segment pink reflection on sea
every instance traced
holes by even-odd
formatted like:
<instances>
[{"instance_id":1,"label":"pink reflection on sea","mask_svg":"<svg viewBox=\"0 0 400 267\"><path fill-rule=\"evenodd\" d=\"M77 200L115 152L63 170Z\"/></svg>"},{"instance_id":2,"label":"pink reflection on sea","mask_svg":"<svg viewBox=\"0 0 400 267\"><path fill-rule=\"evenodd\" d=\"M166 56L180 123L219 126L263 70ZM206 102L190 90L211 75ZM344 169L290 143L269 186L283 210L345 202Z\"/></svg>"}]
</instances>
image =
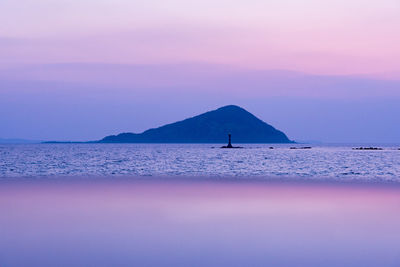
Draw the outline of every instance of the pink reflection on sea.
<instances>
[{"instance_id":1,"label":"pink reflection on sea","mask_svg":"<svg viewBox=\"0 0 400 267\"><path fill-rule=\"evenodd\" d=\"M188 181L180 180L160 180L61 182L3 182L0 186L0 266L400 266L400 187L384 185L299 184L287 183Z\"/></svg>"}]
</instances>

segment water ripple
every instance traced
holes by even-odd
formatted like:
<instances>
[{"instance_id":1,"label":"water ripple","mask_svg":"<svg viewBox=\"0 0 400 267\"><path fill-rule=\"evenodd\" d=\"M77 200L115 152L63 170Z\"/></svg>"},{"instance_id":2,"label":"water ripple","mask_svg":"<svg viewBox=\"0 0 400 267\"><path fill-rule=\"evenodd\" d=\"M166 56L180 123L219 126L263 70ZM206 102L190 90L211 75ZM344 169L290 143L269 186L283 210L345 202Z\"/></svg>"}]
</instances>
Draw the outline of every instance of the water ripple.
<instances>
[{"instance_id":1,"label":"water ripple","mask_svg":"<svg viewBox=\"0 0 400 267\"><path fill-rule=\"evenodd\" d=\"M308 179L323 177L341 179L359 179L363 180L376 179L391 181L400 181L400 151L393 147L387 147L383 150L375 151L359 151L343 146L319 146L306 150L297 149L293 150L284 145L277 146L273 149L269 149L269 145L243 145L245 149L226 150L216 149L216 145L202 144L172 144L168 145L144 144L31 144L27 145L0 145L0 177L70 176L92 175L97 176L129 175L150 176L162 175L207 176L280 176L301 177Z\"/></svg>"}]
</instances>

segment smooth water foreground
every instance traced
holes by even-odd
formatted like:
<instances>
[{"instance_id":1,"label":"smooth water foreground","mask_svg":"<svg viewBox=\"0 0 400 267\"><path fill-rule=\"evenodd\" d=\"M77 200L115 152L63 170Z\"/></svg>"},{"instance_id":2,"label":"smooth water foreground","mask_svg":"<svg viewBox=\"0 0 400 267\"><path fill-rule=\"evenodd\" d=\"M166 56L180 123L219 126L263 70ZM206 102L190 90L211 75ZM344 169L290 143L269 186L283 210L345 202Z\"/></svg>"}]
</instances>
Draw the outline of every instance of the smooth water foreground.
<instances>
[{"instance_id":1,"label":"smooth water foreground","mask_svg":"<svg viewBox=\"0 0 400 267\"><path fill-rule=\"evenodd\" d=\"M31 144L29 145L0 145L0 177L87 176L122 176L126 175L143 176L198 176L227 177L231 176L268 177L288 177L308 179L322 179L346 181L351 180L378 181L400 181L400 146L384 146L383 150L371 151L351 150L358 145L346 146L316 146L311 149L290 149L291 146L299 147L303 145L287 145L245 144L243 149L219 149L220 145L210 144Z\"/></svg>"},{"instance_id":2,"label":"smooth water foreground","mask_svg":"<svg viewBox=\"0 0 400 267\"><path fill-rule=\"evenodd\" d=\"M375 185L310 183L296 184L271 182L182 180L148 180L131 177L126 180L106 179L71 181L54 180L48 181L0 181L0 267L28 266L236 266L378 266L400 266L400 188L395 185Z\"/></svg>"}]
</instances>

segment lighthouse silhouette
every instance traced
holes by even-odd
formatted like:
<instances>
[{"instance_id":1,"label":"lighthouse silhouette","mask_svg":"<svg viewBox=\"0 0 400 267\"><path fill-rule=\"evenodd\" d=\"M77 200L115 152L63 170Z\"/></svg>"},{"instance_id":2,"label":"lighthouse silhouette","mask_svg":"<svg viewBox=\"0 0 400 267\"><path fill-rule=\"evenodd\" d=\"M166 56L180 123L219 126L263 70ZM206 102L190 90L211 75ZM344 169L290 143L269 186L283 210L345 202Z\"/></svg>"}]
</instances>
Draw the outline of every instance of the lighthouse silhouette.
<instances>
[{"instance_id":1,"label":"lighthouse silhouette","mask_svg":"<svg viewBox=\"0 0 400 267\"><path fill-rule=\"evenodd\" d=\"M244 147L236 146L232 146L231 139L231 134L228 134L228 145L220 147L223 148L242 148Z\"/></svg>"},{"instance_id":2,"label":"lighthouse silhouette","mask_svg":"<svg viewBox=\"0 0 400 267\"><path fill-rule=\"evenodd\" d=\"M232 144L231 143L231 134L228 134L228 145L225 147L229 148L233 148Z\"/></svg>"}]
</instances>

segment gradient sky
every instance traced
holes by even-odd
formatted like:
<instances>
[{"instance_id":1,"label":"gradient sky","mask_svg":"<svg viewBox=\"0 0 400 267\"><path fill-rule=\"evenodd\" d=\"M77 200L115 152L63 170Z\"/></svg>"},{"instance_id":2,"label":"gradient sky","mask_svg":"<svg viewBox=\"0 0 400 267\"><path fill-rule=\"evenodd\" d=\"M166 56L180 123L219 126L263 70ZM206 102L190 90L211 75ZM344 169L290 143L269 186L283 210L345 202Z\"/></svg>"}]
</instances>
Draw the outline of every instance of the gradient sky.
<instances>
[{"instance_id":1,"label":"gradient sky","mask_svg":"<svg viewBox=\"0 0 400 267\"><path fill-rule=\"evenodd\" d=\"M0 121L4 127L0 128L0 138L67 139L77 140L98 138L121 131L140 131L212 109L225 104L239 104L286 132L293 139L332 141L371 141L400 142L400 126L395 114L400 112L395 103L400 97L400 2L396 0L270 0L212 0L195 1L181 0L84 0L78 1L56 0L1 0L0 5ZM148 116L136 116L143 110ZM379 125L371 130L370 125Z\"/></svg>"},{"instance_id":2,"label":"gradient sky","mask_svg":"<svg viewBox=\"0 0 400 267\"><path fill-rule=\"evenodd\" d=\"M400 68L400 33L400 2L396 0L329 0L325 1L313 0L273 0L269 1L255 0L242 1L236 0L206 0L202 1L168 0L135 1L127 0L86 0L78 1L56 0L2 0L0 4L0 42L2 63L84 62L133 63L153 63L199 61L227 64L233 64L251 68L285 69L326 74L397 73Z\"/></svg>"}]
</instances>

